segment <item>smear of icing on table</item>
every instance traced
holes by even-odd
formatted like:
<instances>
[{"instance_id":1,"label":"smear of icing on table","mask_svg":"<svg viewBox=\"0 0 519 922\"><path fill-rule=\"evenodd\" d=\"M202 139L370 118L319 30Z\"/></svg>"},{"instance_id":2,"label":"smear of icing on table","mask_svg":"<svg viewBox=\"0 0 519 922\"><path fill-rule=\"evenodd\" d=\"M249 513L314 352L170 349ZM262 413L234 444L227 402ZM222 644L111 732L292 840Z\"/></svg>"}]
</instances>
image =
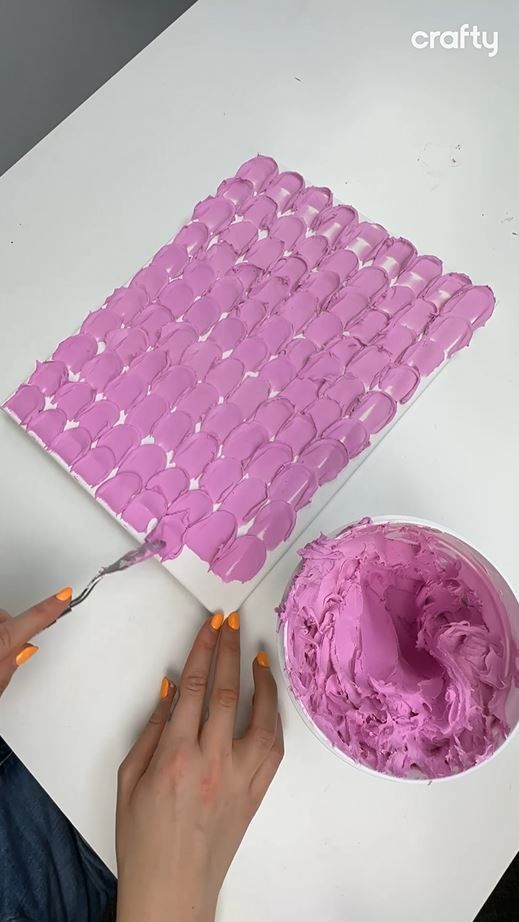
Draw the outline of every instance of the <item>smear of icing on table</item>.
<instances>
[{"instance_id":1,"label":"smear of icing on table","mask_svg":"<svg viewBox=\"0 0 519 922\"><path fill-rule=\"evenodd\" d=\"M506 711L510 692L519 685L518 652L503 599L475 558L453 546L448 537L430 528L399 524L373 524L366 520L334 537L322 537L299 551L303 559L278 612L285 628L286 667L295 696L331 743L355 760L377 770L402 777L417 769L423 776L435 778L458 773L489 757L502 742L510 729Z\"/></svg>"},{"instance_id":2,"label":"smear of icing on table","mask_svg":"<svg viewBox=\"0 0 519 922\"><path fill-rule=\"evenodd\" d=\"M299 510L310 501L321 484L334 480L393 418L399 404L409 400L423 378L465 345L493 311L494 297L489 287L473 285L466 275L443 272L439 258L419 254L408 240L391 236L381 225L360 220L353 206L334 204L330 189L307 185L297 172L280 172L273 158L256 156L218 186L217 193L196 204L191 221L126 285L113 291L103 306L88 315L77 334L67 337L4 406L132 529L144 535L158 531L167 543L162 557L172 560L188 545L224 580L247 580L260 571L267 553L290 536ZM200 526L190 521L195 509L202 510ZM183 496L186 503L178 512L174 507Z\"/></svg>"}]
</instances>

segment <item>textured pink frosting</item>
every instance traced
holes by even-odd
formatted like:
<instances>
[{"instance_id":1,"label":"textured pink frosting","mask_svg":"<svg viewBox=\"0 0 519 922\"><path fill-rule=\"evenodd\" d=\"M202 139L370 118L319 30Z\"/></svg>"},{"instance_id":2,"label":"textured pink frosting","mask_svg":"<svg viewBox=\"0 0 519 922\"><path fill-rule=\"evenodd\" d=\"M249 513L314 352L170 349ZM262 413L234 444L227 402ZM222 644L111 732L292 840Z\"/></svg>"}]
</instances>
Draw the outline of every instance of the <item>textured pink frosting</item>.
<instances>
[{"instance_id":1,"label":"textured pink frosting","mask_svg":"<svg viewBox=\"0 0 519 922\"><path fill-rule=\"evenodd\" d=\"M374 769L400 777L417 771L430 779L458 773L489 757L502 742L510 729L504 709L519 683L517 651L504 603L476 558L462 552L462 545L433 529L401 524L373 524L367 519L332 538L321 537L300 551L303 559L278 613L286 628L285 649L286 665L294 694L315 723L337 749Z\"/></svg>"},{"instance_id":2,"label":"textured pink frosting","mask_svg":"<svg viewBox=\"0 0 519 922\"><path fill-rule=\"evenodd\" d=\"M112 291L101 308L91 312L74 335L66 337L7 401L4 407L106 505L126 526L143 537L156 532L165 539L162 559L173 560L188 546L224 581L245 581L259 574L267 558L294 530L299 511L309 503L323 484L335 481L412 396L423 378L465 345L493 313L493 291L458 273L445 273L438 257L421 255L409 240L392 236L379 224L360 220L353 206L334 203L330 189L307 185L299 173L282 171L271 157L259 155L247 161L211 195L196 204L190 221L124 286Z\"/></svg>"}]
</instances>

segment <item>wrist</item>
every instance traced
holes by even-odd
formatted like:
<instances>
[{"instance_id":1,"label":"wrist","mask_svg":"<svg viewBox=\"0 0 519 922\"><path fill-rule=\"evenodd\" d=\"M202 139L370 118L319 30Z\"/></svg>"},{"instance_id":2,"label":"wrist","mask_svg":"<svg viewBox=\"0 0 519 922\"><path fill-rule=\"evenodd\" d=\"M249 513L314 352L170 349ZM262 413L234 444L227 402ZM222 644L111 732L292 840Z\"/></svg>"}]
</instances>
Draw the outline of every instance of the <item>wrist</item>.
<instances>
[{"instance_id":1,"label":"wrist","mask_svg":"<svg viewBox=\"0 0 519 922\"><path fill-rule=\"evenodd\" d=\"M157 881L148 881L137 889L134 882L126 886L124 879L119 878L117 906L117 922L152 922L214 922L216 910L217 895L213 898L203 885L194 885L185 880L178 885L169 880L167 887L161 887Z\"/></svg>"}]
</instances>

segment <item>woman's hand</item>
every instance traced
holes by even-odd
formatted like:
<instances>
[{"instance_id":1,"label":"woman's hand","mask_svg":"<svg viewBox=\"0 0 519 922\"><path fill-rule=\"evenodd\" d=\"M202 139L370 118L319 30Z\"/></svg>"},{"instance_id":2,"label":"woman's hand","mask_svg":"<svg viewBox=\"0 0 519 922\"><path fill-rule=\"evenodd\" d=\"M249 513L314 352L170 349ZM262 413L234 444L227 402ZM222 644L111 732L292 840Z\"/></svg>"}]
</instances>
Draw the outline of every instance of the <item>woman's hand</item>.
<instances>
[{"instance_id":1,"label":"woman's hand","mask_svg":"<svg viewBox=\"0 0 519 922\"><path fill-rule=\"evenodd\" d=\"M57 620L68 607L73 591L67 587L50 598L37 604L21 614L14 617L0 608L0 695L5 691L16 669L34 655L40 649L29 642L34 636Z\"/></svg>"},{"instance_id":2,"label":"woman's hand","mask_svg":"<svg viewBox=\"0 0 519 922\"><path fill-rule=\"evenodd\" d=\"M223 615L215 615L200 629L180 680L180 695L169 720L177 688L167 679L163 679L160 701L147 726L120 768L117 806L118 922L212 922L222 882L247 828L276 773L283 756L283 734L277 707L277 690L265 653L258 654L253 666L255 689L249 726L243 738L234 739L234 724L239 691L240 661L239 617L235 612L222 625ZM206 693L215 650L216 658L214 677L208 701L208 715L205 721Z\"/></svg>"}]
</instances>

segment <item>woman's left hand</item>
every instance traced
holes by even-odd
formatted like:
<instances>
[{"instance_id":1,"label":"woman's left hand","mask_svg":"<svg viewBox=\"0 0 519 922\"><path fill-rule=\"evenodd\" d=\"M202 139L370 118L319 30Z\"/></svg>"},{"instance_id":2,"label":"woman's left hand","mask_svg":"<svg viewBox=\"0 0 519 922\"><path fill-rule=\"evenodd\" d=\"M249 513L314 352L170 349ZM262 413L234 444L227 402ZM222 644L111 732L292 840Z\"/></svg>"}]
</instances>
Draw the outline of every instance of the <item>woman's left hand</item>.
<instances>
[{"instance_id":1,"label":"woman's left hand","mask_svg":"<svg viewBox=\"0 0 519 922\"><path fill-rule=\"evenodd\" d=\"M59 618L68 607L73 591L67 587L48 599L37 604L21 614L12 617L6 610L0 609L0 695L4 692L17 668L38 652L39 647L29 642L32 638Z\"/></svg>"},{"instance_id":2,"label":"woman's left hand","mask_svg":"<svg viewBox=\"0 0 519 922\"><path fill-rule=\"evenodd\" d=\"M248 729L239 740L233 737L239 691L240 663L239 615L233 612L223 624L223 615L216 614L201 627L181 676L179 697L175 705L176 688L164 677L160 701L150 721L120 769L117 812L118 900L117 922L213 922L219 890L232 859L283 758L283 732L278 712L276 684L264 652L257 656L253 665L255 689ZM205 703L208 692L207 716Z\"/></svg>"}]
</instances>

